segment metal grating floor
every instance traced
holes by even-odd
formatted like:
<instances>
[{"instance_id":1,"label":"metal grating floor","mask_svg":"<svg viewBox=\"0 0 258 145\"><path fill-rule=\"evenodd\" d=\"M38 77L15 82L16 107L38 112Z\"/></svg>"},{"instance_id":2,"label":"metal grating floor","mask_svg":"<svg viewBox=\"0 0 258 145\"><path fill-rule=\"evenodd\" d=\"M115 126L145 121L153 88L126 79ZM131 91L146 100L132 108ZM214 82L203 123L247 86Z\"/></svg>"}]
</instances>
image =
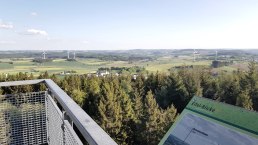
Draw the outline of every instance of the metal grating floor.
<instances>
[{"instance_id":1,"label":"metal grating floor","mask_svg":"<svg viewBox=\"0 0 258 145\"><path fill-rule=\"evenodd\" d=\"M0 144L3 145L12 144L10 145L33 144L47 144L46 116L45 105L45 100L46 92L35 92L31 93L0 96Z\"/></svg>"},{"instance_id":2,"label":"metal grating floor","mask_svg":"<svg viewBox=\"0 0 258 145\"><path fill-rule=\"evenodd\" d=\"M59 108L57 106L52 97L48 95L47 100L47 123L48 133L49 139L48 137L49 143L49 145L61 145L65 144L70 145L82 145L81 141L80 140L69 123L68 121L63 119L63 115Z\"/></svg>"},{"instance_id":3,"label":"metal grating floor","mask_svg":"<svg viewBox=\"0 0 258 145\"><path fill-rule=\"evenodd\" d=\"M4 145L9 144L14 145L31 144L35 145L39 144L44 145L61 145L65 144L70 145L82 145L82 143L72 126L75 126L84 141L87 141L88 144L95 145L99 144L104 145L117 145L117 143L75 102L53 81L50 79L39 79L37 80L28 80L5 82L0 82L0 87L7 87L16 86L31 85L43 83L47 86L48 90L47 92L35 92L23 94L0 95L0 145Z\"/></svg>"},{"instance_id":4,"label":"metal grating floor","mask_svg":"<svg viewBox=\"0 0 258 145\"><path fill-rule=\"evenodd\" d=\"M50 95L47 95L47 92L35 92L31 93L22 94L6 95L1 95L0 98L0 145L40 145L44 144L55 145L83 145L77 135L68 121L63 119L63 114L57 106L55 102Z\"/></svg>"}]
</instances>

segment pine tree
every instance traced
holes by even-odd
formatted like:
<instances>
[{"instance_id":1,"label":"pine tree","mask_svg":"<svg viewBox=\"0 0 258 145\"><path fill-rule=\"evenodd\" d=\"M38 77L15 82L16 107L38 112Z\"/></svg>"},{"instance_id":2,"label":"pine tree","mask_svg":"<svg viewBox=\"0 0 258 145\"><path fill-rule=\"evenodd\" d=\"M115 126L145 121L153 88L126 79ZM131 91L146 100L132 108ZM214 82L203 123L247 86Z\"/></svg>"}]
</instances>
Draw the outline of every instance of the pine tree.
<instances>
[{"instance_id":1,"label":"pine tree","mask_svg":"<svg viewBox=\"0 0 258 145\"><path fill-rule=\"evenodd\" d=\"M133 135L133 144L137 144L139 145L143 144L143 140L141 135L144 130L143 125L143 110L144 112L143 102L145 93L144 86L145 88L144 81L145 80L143 75L139 75L132 83L133 91L131 95L132 95L133 108L135 115L135 119L133 123L132 129Z\"/></svg>"},{"instance_id":2,"label":"pine tree","mask_svg":"<svg viewBox=\"0 0 258 145\"><path fill-rule=\"evenodd\" d=\"M221 83L219 94L220 101L225 102L229 104L235 105L236 103L237 96L240 92L240 87L237 79L232 77L233 76L225 75L221 77L220 78L220 85Z\"/></svg>"},{"instance_id":3,"label":"pine tree","mask_svg":"<svg viewBox=\"0 0 258 145\"><path fill-rule=\"evenodd\" d=\"M173 104L175 105L179 112L181 112L184 108L186 104L187 104L189 99L188 100L186 89L184 85L181 77L175 73L172 72L166 80L164 86L162 86L160 90L156 91L157 101L163 109L165 109Z\"/></svg>"},{"instance_id":4,"label":"pine tree","mask_svg":"<svg viewBox=\"0 0 258 145\"><path fill-rule=\"evenodd\" d=\"M127 144L133 144L133 134L134 136L132 129L134 125L134 123L136 119L132 101L128 94L121 88L118 89L119 93L119 97L118 100L121 104L122 114L122 121L123 125L122 129L124 133L125 132L127 133L123 136Z\"/></svg>"},{"instance_id":5,"label":"pine tree","mask_svg":"<svg viewBox=\"0 0 258 145\"><path fill-rule=\"evenodd\" d=\"M162 124L162 129L163 127L161 134L161 136L165 134L175 121L175 120L177 116L177 109L172 105L169 107L165 110L164 110L162 114L164 118L164 122Z\"/></svg>"},{"instance_id":6,"label":"pine tree","mask_svg":"<svg viewBox=\"0 0 258 145\"><path fill-rule=\"evenodd\" d=\"M155 76L152 72L148 77L146 81L145 80L145 84L146 88L145 86L145 92L149 92L147 91L152 90L154 93L157 88L157 84Z\"/></svg>"},{"instance_id":7,"label":"pine tree","mask_svg":"<svg viewBox=\"0 0 258 145\"><path fill-rule=\"evenodd\" d=\"M214 78L209 74L205 72L202 72L201 75L200 80L201 82L202 92L203 97L213 99L215 100L218 99L219 95L218 97L219 91L219 84L217 80L217 79Z\"/></svg>"},{"instance_id":8,"label":"pine tree","mask_svg":"<svg viewBox=\"0 0 258 145\"><path fill-rule=\"evenodd\" d=\"M65 77L60 83L60 86L67 94L69 90L69 85Z\"/></svg>"},{"instance_id":9,"label":"pine tree","mask_svg":"<svg viewBox=\"0 0 258 145\"><path fill-rule=\"evenodd\" d=\"M50 78L52 80L56 83L58 84L59 83L58 80L57 76L54 74L52 74Z\"/></svg>"},{"instance_id":10,"label":"pine tree","mask_svg":"<svg viewBox=\"0 0 258 145\"><path fill-rule=\"evenodd\" d=\"M133 135L133 140L135 145L136 144L141 145L142 143L142 139L141 135L144 129L143 126L143 121L142 123L143 117L143 97L138 94L138 92L134 92L133 97L133 108L135 115L135 119L132 126L131 127Z\"/></svg>"},{"instance_id":11,"label":"pine tree","mask_svg":"<svg viewBox=\"0 0 258 145\"><path fill-rule=\"evenodd\" d=\"M49 79L49 75L47 71L45 71L45 72L39 75L38 79Z\"/></svg>"},{"instance_id":12,"label":"pine tree","mask_svg":"<svg viewBox=\"0 0 258 145\"><path fill-rule=\"evenodd\" d=\"M95 110L98 110L98 106L99 102L101 89L100 86L102 86L102 83L100 79L96 77L92 77L90 78L84 78L83 82L84 90L86 93L87 91L87 96L85 102L85 104L83 106L84 110L93 118L96 120L98 120L99 116L98 111Z\"/></svg>"},{"instance_id":13,"label":"pine tree","mask_svg":"<svg viewBox=\"0 0 258 145\"><path fill-rule=\"evenodd\" d=\"M249 63L248 69L249 67L249 69L247 73L246 77L248 81L249 87L249 94L253 103L253 108L256 110L258 110L258 82L257 84L258 80L258 75L256 65L256 61L255 63L254 59L250 62Z\"/></svg>"},{"instance_id":14,"label":"pine tree","mask_svg":"<svg viewBox=\"0 0 258 145\"><path fill-rule=\"evenodd\" d=\"M102 85L102 90L98 107L98 112L99 110L100 115L99 119L100 125L105 131L107 131L110 136L115 139L118 143L122 144L125 142L124 138L126 135L126 133L121 129L122 127L122 109L119 102L113 82L104 82L103 87Z\"/></svg>"},{"instance_id":15,"label":"pine tree","mask_svg":"<svg viewBox=\"0 0 258 145\"><path fill-rule=\"evenodd\" d=\"M80 90L76 89L74 89L71 94L71 96L76 103L80 106L82 107L84 104L86 97L86 93Z\"/></svg>"},{"instance_id":16,"label":"pine tree","mask_svg":"<svg viewBox=\"0 0 258 145\"><path fill-rule=\"evenodd\" d=\"M248 91L244 90L246 91L241 91L241 92L237 97L236 105L247 109L252 110L252 105L253 107L252 101L249 95L248 96Z\"/></svg>"},{"instance_id":17,"label":"pine tree","mask_svg":"<svg viewBox=\"0 0 258 145\"><path fill-rule=\"evenodd\" d=\"M146 88L145 82L145 78L143 74L140 74L136 79L133 83L132 81L133 92L141 96L144 96L145 94L145 86Z\"/></svg>"},{"instance_id":18,"label":"pine tree","mask_svg":"<svg viewBox=\"0 0 258 145\"><path fill-rule=\"evenodd\" d=\"M202 92L201 84L200 79L200 75L199 77L200 71L199 73L197 69L188 70L190 69L184 68L178 73L180 75L183 81L184 85L186 89L187 95L185 97L185 101L186 99L187 103L190 101L193 96L202 96L201 92Z\"/></svg>"},{"instance_id":19,"label":"pine tree","mask_svg":"<svg viewBox=\"0 0 258 145\"><path fill-rule=\"evenodd\" d=\"M136 122L140 122L140 121L143 116L143 98L142 96L137 93L139 92L136 92L132 95L134 95L133 98L133 108L135 115Z\"/></svg>"},{"instance_id":20,"label":"pine tree","mask_svg":"<svg viewBox=\"0 0 258 145\"><path fill-rule=\"evenodd\" d=\"M131 77L132 76L129 75L125 76L119 77L121 89L123 89L127 94L131 93L132 89L131 82Z\"/></svg>"},{"instance_id":21,"label":"pine tree","mask_svg":"<svg viewBox=\"0 0 258 145\"><path fill-rule=\"evenodd\" d=\"M160 134L158 134L162 131L162 127L160 127L161 123L163 122L161 116L161 112L158 107L158 104L157 104L151 91L148 91L145 99L144 108L144 121L143 119L144 130L142 133L142 138L145 143L145 144L154 145L158 143L160 138Z\"/></svg>"}]
</instances>

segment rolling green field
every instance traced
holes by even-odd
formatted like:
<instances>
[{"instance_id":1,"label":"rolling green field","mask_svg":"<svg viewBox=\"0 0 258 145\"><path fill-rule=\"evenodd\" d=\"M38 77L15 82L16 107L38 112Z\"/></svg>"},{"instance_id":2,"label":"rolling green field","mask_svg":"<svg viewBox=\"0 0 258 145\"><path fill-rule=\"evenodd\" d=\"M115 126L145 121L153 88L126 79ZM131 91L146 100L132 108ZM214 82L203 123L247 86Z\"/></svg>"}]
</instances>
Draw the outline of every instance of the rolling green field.
<instances>
[{"instance_id":1,"label":"rolling green field","mask_svg":"<svg viewBox=\"0 0 258 145\"><path fill-rule=\"evenodd\" d=\"M32 59L19 60L15 61L7 60L1 60L0 58L1 63L0 64L0 73L5 73L14 74L19 72L23 72L32 73L36 76L43 72L48 71L48 72L54 74L52 73L58 74L64 71L69 71L73 70L77 72L79 74L92 73L96 72L97 69L101 67L111 67L113 66L120 67L124 66L129 67L134 65L132 64L128 64L128 62L122 61L115 61L117 62L112 61L108 62L95 59L79 59L76 61L66 61L66 59L57 59L52 62L47 62L40 64L41 63L32 62ZM14 63L12 64L8 63L10 62Z\"/></svg>"},{"instance_id":2,"label":"rolling green field","mask_svg":"<svg viewBox=\"0 0 258 145\"><path fill-rule=\"evenodd\" d=\"M33 58L17 59L18 60L11 59L13 60L7 59L0 59L0 73L5 73L14 74L20 72L24 72L31 73L36 76L43 72L47 71L51 74L59 74L64 71L75 71L79 74L93 73L97 71L98 68L103 67L129 67L136 66L145 67L147 71L152 72L157 72L155 71L164 72L168 72L169 69L176 66L189 65L201 65L207 67L211 67L211 61L207 60L193 61L192 57L186 56L180 57L161 57L155 60L149 61L136 61L132 62L124 61L107 61L96 59L91 58L87 59L77 59L77 61L68 61L65 59L56 59L51 62L47 62L40 64L41 63L32 62ZM214 69L212 70L217 71L224 71L231 72L238 69L238 68L243 69L247 69L247 63L240 63L237 62L232 65Z\"/></svg>"}]
</instances>

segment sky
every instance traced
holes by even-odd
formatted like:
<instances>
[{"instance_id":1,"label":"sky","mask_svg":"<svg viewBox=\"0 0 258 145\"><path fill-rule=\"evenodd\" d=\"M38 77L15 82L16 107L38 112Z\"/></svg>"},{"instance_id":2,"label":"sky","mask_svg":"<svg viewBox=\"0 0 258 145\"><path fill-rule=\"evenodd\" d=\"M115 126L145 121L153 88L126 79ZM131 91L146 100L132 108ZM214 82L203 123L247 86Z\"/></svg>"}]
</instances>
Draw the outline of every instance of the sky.
<instances>
[{"instance_id":1,"label":"sky","mask_svg":"<svg viewBox=\"0 0 258 145\"><path fill-rule=\"evenodd\" d=\"M258 48L258 0L0 0L0 50L85 50L104 50L149 49L170 49L193 48L197 49L238 48Z\"/></svg>"}]
</instances>

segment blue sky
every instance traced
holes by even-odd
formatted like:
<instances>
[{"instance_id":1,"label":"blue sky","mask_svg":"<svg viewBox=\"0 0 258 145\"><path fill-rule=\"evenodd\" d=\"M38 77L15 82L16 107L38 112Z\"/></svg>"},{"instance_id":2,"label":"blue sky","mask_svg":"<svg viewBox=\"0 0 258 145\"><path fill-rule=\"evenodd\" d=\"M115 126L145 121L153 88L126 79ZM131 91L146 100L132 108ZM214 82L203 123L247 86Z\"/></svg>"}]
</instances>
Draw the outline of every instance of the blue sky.
<instances>
[{"instance_id":1,"label":"blue sky","mask_svg":"<svg viewBox=\"0 0 258 145\"><path fill-rule=\"evenodd\" d=\"M0 0L0 50L29 49L45 50L56 49L79 49L83 50L108 49L160 49L197 48L258 48L258 0Z\"/></svg>"}]
</instances>

